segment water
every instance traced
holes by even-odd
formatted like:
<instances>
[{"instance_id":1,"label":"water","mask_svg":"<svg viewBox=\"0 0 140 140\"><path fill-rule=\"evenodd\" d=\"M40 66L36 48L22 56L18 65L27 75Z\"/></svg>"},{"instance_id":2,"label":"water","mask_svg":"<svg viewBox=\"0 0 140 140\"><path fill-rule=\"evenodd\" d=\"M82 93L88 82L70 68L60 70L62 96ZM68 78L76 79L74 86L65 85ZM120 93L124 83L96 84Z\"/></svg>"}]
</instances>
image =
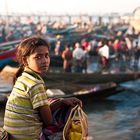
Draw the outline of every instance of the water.
<instances>
[{"instance_id":1,"label":"water","mask_svg":"<svg viewBox=\"0 0 140 140\"><path fill-rule=\"evenodd\" d=\"M105 102L99 102L91 103L87 105L86 110L88 114L89 120L89 132L92 137L96 140L140 140L140 93L139 95L140 89L140 80L136 80L138 81L127 82L122 84L122 86L128 88L126 89L130 89L113 96L109 97Z\"/></svg>"},{"instance_id":2,"label":"water","mask_svg":"<svg viewBox=\"0 0 140 140\"><path fill-rule=\"evenodd\" d=\"M124 88L125 86L126 90L116 95L112 96L107 99L103 101L92 101L92 99L88 99L84 109L87 114L88 114L89 130L89 134L91 139L98 140L140 140L140 93L140 80L135 80L137 81L132 81L121 84ZM0 126L4 125L3 124L3 120L4 110L0 108Z\"/></svg>"}]
</instances>

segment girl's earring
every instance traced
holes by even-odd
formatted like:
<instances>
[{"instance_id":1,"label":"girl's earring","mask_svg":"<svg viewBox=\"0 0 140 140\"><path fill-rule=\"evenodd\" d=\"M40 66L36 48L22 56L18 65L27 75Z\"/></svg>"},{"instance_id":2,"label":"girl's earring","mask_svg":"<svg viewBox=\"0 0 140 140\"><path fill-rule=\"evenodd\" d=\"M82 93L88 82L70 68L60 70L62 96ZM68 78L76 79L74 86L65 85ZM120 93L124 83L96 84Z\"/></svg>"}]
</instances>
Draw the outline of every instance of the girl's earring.
<instances>
[{"instance_id":1,"label":"girl's earring","mask_svg":"<svg viewBox=\"0 0 140 140\"><path fill-rule=\"evenodd\" d=\"M23 64L26 66L28 66L28 63Z\"/></svg>"},{"instance_id":2,"label":"girl's earring","mask_svg":"<svg viewBox=\"0 0 140 140\"><path fill-rule=\"evenodd\" d=\"M25 62L25 66L28 66L28 62L26 60Z\"/></svg>"}]
</instances>

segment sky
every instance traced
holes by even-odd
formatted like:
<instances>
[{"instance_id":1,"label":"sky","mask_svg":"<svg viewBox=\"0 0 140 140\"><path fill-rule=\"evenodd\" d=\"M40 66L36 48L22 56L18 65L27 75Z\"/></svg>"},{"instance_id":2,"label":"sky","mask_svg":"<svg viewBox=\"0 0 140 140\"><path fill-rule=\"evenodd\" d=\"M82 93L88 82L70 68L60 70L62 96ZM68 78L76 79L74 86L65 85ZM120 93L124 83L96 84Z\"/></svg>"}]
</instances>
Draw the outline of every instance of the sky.
<instances>
[{"instance_id":1,"label":"sky","mask_svg":"<svg viewBox=\"0 0 140 140\"><path fill-rule=\"evenodd\" d=\"M140 0L0 0L0 13L13 13L11 12L18 13L23 13L27 14L34 13L42 13L44 12L50 14L99 14L114 13L116 12L120 14L128 13L132 13L136 7L140 7Z\"/></svg>"}]
</instances>

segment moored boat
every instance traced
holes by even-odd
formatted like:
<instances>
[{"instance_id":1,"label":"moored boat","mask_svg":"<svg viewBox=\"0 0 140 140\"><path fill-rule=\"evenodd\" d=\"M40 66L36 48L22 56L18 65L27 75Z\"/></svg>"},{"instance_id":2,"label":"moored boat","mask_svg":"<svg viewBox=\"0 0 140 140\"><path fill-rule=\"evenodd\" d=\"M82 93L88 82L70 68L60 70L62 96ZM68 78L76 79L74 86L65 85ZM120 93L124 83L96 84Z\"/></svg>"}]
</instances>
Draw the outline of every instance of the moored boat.
<instances>
[{"instance_id":1,"label":"moored boat","mask_svg":"<svg viewBox=\"0 0 140 140\"><path fill-rule=\"evenodd\" d=\"M77 90L72 93L67 94L62 91L59 89L48 89L47 92L48 97L56 97L61 98L76 97L82 100L83 101L85 101L89 99L94 100L101 100L113 95L114 95L124 90L124 89L115 83L113 82L110 82L106 83L98 84L94 85L85 87L81 87L81 89L79 90Z\"/></svg>"},{"instance_id":2,"label":"moored boat","mask_svg":"<svg viewBox=\"0 0 140 140\"><path fill-rule=\"evenodd\" d=\"M1 70L4 66L9 65L13 65L11 64L15 63L15 59L16 45L20 42L18 39L17 41L7 42L9 43L4 43L0 44L0 68Z\"/></svg>"},{"instance_id":3,"label":"moored boat","mask_svg":"<svg viewBox=\"0 0 140 140\"><path fill-rule=\"evenodd\" d=\"M100 100L104 99L108 97L116 94L123 90L123 88L119 87L116 83L112 82L107 82L109 83L95 84L97 85L87 86L76 87L76 86L78 85L72 85L74 86L77 88L75 88L75 92L74 90L70 93L66 93L63 91L59 89L48 89L46 92L46 93L49 98L58 97L56 98L61 98L76 97L82 100L82 101L86 101L87 99L96 100ZM6 103L10 92L8 89L8 92L4 91L4 93L0 92L0 104L1 106L5 106ZM70 86L69 87L70 89Z\"/></svg>"},{"instance_id":4,"label":"moored boat","mask_svg":"<svg viewBox=\"0 0 140 140\"><path fill-rule=\"evenodd\" d=\"M15 58L15 54L16 48L14 48L0 52L0 60L9 59L7 58L11 59L9 58L14 59Z\"/></svg>"},{"instance_id":5,"label":"moored boat","mask_svg":"<svg viewBox=\"0 0 140 140\"><path fill-rule=\"evenodd\" d=\"M46 81L47 85L48 86L52 88L51 85L55 86L56 88L60 88L58 87L62 84L63 86L65 82L65 86L68 85L72 84L91 85L99 83L114 82L118 84L126 81L135 80L139 78L140 77L140 73L138 72L124 73L126 72L114 73L108 73L104 74L100 73L68 73L57 71L59 72L48 72L45 79L44 80ZM4 74L11 75L11 80L18 69L16 67L6 66L5 66L3 70L0 73L1 76L6 75ZM7 78L6 76L5 78Z\"/></svg>"},{"instance_id":6,"label":"moored boat","mask_svg":"<svg viewBox=\"0 0 140 140\"><path fill-rule=\"evenodd\" d=\"M122 72L124 73L108 73L104 74L100 73L58 73L60 72L56 73L53 72L51 73L52 72L48 73L46 77L47 77L46 80L48 81L57 82L61 83L61 82L76 84L90 84L103 83L111 81L114 82L119 83L132 80L138 79L140 77L140 73L138 72L126 73Z\"/></svg>"}]
</instances>

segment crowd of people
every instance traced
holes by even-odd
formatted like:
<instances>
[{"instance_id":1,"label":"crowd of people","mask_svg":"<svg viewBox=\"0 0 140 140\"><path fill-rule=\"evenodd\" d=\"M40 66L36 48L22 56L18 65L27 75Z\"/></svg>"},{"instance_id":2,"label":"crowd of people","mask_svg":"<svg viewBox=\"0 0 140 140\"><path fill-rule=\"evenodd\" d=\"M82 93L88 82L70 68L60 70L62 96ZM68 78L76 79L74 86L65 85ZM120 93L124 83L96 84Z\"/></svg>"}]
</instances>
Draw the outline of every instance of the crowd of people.
<instances>
[{"instance_id":1,"label":"crowd of people","mask_svg":"<svg viewBox=\"0 0 140 140\"><path fill-rule=\"evenodd\" d=\"M65 72L87 72L87 68L91 62L91 60L95 61L96 60L97 65L101 71L104 70L109 70L116 63L123 66L121 69L126 68L126 67L134 70L138 70L139 68L140 44L139 34L135 35L133 31L130 31L132 32L126 30L125 32L121 31L115 31L115 24L111 29L110 25L107 25L107 31L100 29L100 31L98 31L101 36L101 32L103 36L104 37L98 38L99 37L87 38L83 38L79 41L80 40L73 42L72 44L70 40L64 44L62 40L56 37L55 44L52 45L55 45L50 47L51 51L53 50L54 55L61 55L63 59L64 63L63 64L63 68ZM45 23L40 21L36 23L29 21L26 24L19 21L17 22L11 22L9 25L9 29L7 30L6 22L4 22L0 21L0 43L8 42L16 40L19 40L26 37L36 35L41 36L45 36L48 34L47 29L47 24L49 23ZM80 27L87 28L87 26L82 26L83 24L78 23L77 25ZM112 37L110 38L107 37L108 33ZM62 37L65 38L65 35ZM115 63L112 63L112 61L115 62ZM87 25L89 24L85 24L83 25ZM121 24L118 26L122 26ZM91 22L90 25L92 24Z\"/></svg>"},{"instance_id":2,"label":"crowd of people","mask_svg":"<svg viewBox=\"0 0 140 140\"><path fill-rule=\"evenodd\" d=\"M66 44L64 50L59 52L62 56L63 60L63 68L65 72L82 72L86 73L87 71L87 67L93 62L90 60L96 61L96 62L98 66L101 71L107 71L112 68L115 63L117 67L116 68L120 67L120 71L121 70L125 71L127 67L130 70L138 70L139 68L140 49L137 41L133 40L128 36L123 37L120 35L121 36L117 36L113 39L108 39L104 38L99 40L95 39L89 41L86 39L81 40L81 42L77 42L73 44L75 45Z\"/></svg>"}]
</instances>

